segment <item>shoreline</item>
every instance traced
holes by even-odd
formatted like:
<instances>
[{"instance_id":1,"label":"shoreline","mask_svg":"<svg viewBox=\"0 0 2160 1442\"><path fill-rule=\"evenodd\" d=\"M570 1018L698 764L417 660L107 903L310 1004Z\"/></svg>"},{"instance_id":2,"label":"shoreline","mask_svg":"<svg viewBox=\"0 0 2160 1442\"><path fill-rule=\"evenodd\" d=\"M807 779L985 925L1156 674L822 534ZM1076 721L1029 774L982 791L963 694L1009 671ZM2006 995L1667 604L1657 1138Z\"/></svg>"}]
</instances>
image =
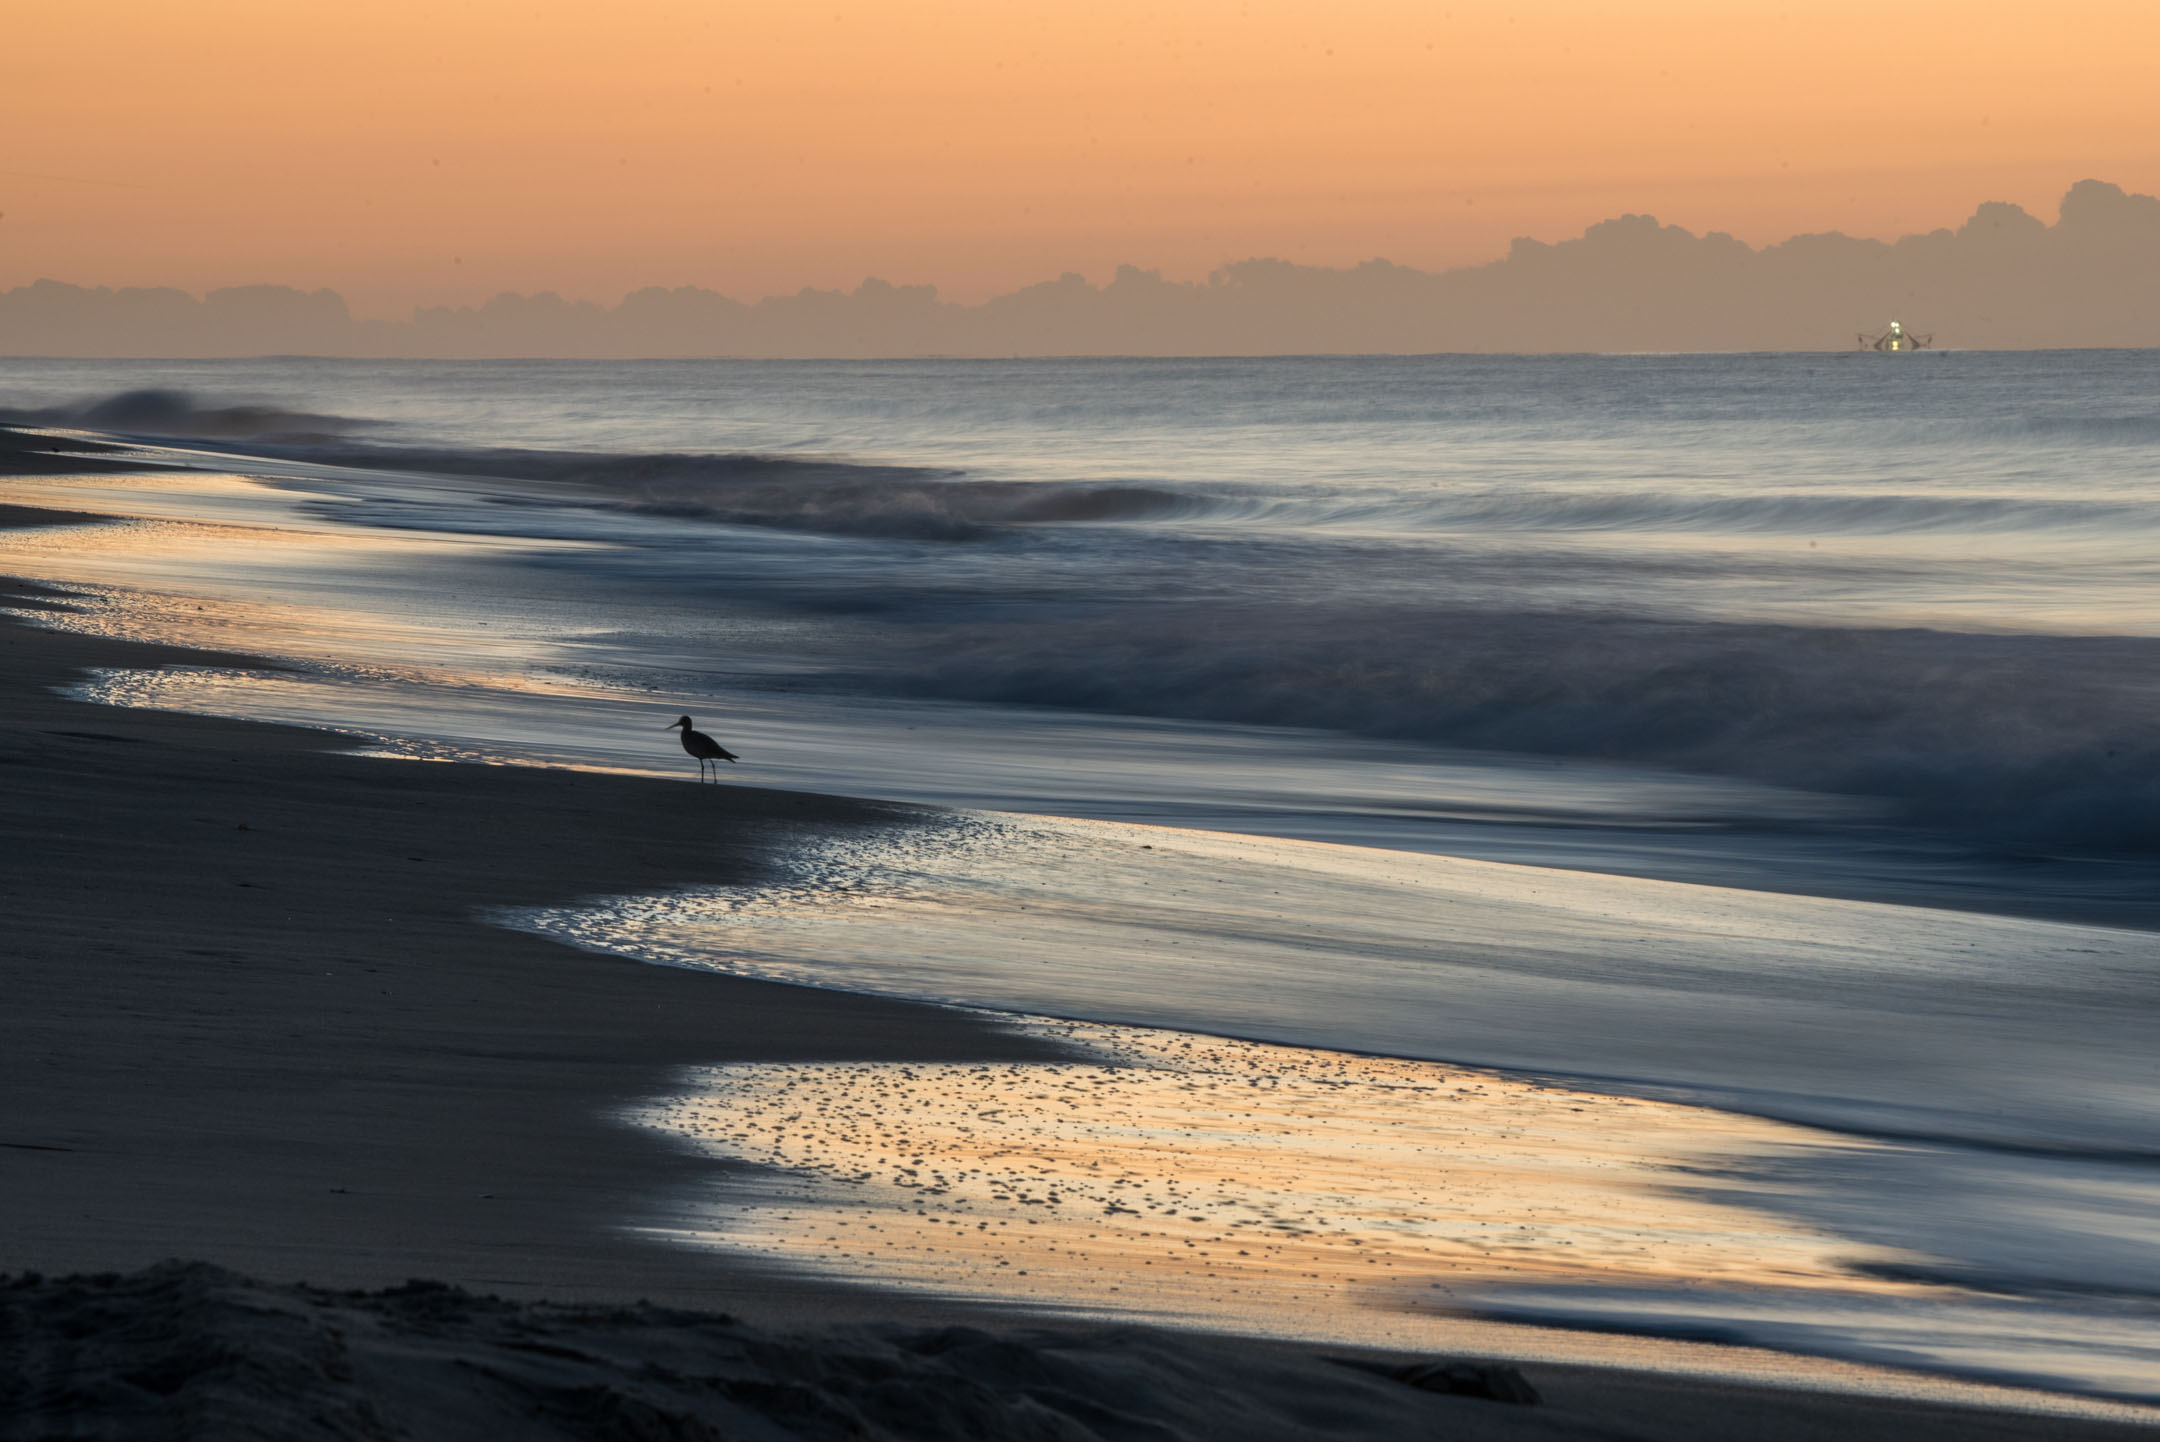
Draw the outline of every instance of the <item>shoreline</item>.
<instances>
[{"instance_id":1,"label":"shoreline","mask_svg":"<svg viewBox=\"0 0 2160 1442\"><path fill-rule=\"evenodd\" d=\"M889 826L907 808L754 788L702 791L674 782L530 768L437 766L340 754L343 737L259 723L93 706L49 689L90 665L231 664L232 659L53 632L9 619L0 628L0 758L14 782L0 799L8 893L18 897L5 964L16 1042L0 1066L11 1075L0 1271L113 1271L183 1256L286 1282L377 1288L417 1274L520 1299L654 1301L744 1311L780 1324L986 1315L997 1310L796 1278L627 1238L607 1225L718 1169L607 1119L619 1105L667 1090L680 1067L726 1061L1033 1061L1061 1053L949 1008L648 966L485 925L476 910L749 876L794 826ZM1626 1391L1680 1419L1708 1393L1819 1419L1823 1436L1894 1426L1896 1435L1976 1436L2122 1436L2114 1424L1574 1367L1537 1366L1597 1396ZM64 593L7 585L8 605L64 606Z\"/></svg>"},{"instance_id":2,"label":"shoreline","mask_svg":"<svg viewBox=\"0 0 2160 1442\"><path fill-rule=\"evenodd\" d=\"M706 1170L601 1115L666 1089L675 1069L719 1056L807 1060L1047 1059L1049 1052L947 1008L676 971L591 954L477 920L480 908L754 874L773 838L796 826L887 826L904 808L751 788L716 793L655 780L512 768L433 765L340 754L347 738L274 725L96 706L53 693L87 667L257 662L67 634L0 618L0 826L10 839L0 858L13 905L4 968L11 1020L0 1220L8 1270L128 1270L179 1255L287 1281L360 1286L421 1274L519 1295L633 1294L716 1307L769 1290L757 1280L610 1237L594 1223ZM65 606L52 588L0 582L7 605Z\"/></svg>"}]
</instances>

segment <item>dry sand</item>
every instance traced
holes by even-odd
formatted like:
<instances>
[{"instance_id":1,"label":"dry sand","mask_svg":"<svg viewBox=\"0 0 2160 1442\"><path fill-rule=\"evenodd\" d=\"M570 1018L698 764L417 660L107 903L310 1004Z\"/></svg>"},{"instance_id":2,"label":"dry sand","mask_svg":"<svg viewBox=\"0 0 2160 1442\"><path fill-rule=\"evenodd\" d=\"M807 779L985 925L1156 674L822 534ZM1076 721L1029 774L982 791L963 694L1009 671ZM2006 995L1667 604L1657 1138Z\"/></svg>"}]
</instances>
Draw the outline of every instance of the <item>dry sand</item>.
<instances>
[{"instance_id":1,"label":"dry sand","mask_svg":"<svg viewBox=\"0 0 2160 1442\"><path fill-rule=\"evenodd\" d=\"M2144 1428L1578 1368L1528 1367L1544 1406L1437 1394L1328 1363L1309 1348L1118 1329L1022 1333L998 1322L1004 1342L933 1340L963 1309L843 1285L782 1281L716 1253L654 1245L616 1225L715 1166L604 1117L663 1090L683 1066L751 1062L1030 1060L1057 1047L947 1009L644 966L476 922L476 909L752 876L793 827L904 825L905 809L817 796L543 770L418 764L340 755L335 736L218 719L93 707L55 693L82 669L207 659L0 622L0 881L8 902L0 964L7 1028L0 1069L0 1272L134 1272L173 1257L263 1278L262 1283L198 1268L67 1283L19 1280L0 1294L0 1437L678 1437L843 1435L837 1416L887 1375L898 1412L869 1418L867 1436L1888 1438L2115 1437ZM421 1276L517 1303L448 1302L432 1322L415 1303L294 1291L290 1284L379 1289ZM636 1299L747 1316L762 1332L617 1307ZM760 1423L710 1410L721 1396L764 1396ZM66 598L15 583L8 604L35 609ZM976 1422L934 1419L963 1392L983 1408ZM65 516L14 509L0 524L65 523ZM1068 1386L1094 1392L1087 1405L1042 1400ZM542 1310L534 1299L607 1307ZM775 1329L854 1328L785 1338Z\"/></svg>"}]
</instances>

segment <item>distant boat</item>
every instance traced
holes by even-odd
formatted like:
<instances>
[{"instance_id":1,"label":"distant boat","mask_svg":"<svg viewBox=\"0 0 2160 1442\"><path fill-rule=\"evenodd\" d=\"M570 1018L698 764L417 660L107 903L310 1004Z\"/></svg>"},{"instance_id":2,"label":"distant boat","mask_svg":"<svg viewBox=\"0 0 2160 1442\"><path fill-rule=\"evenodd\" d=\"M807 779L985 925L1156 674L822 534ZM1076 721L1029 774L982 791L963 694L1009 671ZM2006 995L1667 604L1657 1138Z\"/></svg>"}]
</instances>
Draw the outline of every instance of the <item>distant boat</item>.
<instances>
[{"instance_id":1,"label":"distant boat","mask_svg":"<svg viewBox=\"0 0 2160 1442\"><path fill-rule=\"evenodd\" d=\"M1922 335L1909 332L1897 321L1892 321L1888 329L1878 335L1858 334L1859 349L1883 352L1905 352L1926 349L1932 345L1932 334Z\"/></svg>"}]
</instances>

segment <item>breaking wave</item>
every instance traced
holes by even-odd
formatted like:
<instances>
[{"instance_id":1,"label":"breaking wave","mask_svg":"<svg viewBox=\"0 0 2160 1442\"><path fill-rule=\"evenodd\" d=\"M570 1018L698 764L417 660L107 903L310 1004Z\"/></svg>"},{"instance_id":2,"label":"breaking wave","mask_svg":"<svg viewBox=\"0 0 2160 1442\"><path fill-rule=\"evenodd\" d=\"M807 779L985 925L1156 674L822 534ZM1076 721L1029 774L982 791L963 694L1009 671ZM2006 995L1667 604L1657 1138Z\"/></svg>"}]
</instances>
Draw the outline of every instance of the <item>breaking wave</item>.
<instances>
[{"instance_id":1,"label":"breaking wave","mask_svg":"<svg viewBox=\"0 0 2160 1442\"><path fill-rule=\"evenodd\" d=\"M1206 503L1164 488L1135 484L985 480L931 468L744 453L626 453L371 444L347 438L379 422L261 405L206 403L186 391L141 388L100 399L30 408L0 409L0 424L60 426L136 437L212 441L238 452L338 466L539 482L584 490L599 504L634 512L722 523L896 539L961 541L985 537L1009 527L1130 521L1194 512Z\"/></svg>"},{"instance_id":2,"label":"breaking wave","mask_svg":"<svg viewBox=\"0 0 2160 1442\"><path fill-rule=\"evenodd\" d=\"M1325 492L1290 497L1137 483L984 479L955 471L827 458L738 453L614 453L502 448L436 448L346 443L252 447L324 464L537 482L577 488L599 503L635 512L719 523L909 540L976 541L1016 526L1153 521L1247 525L1267 529L1335 528L1392 531L1682 532L1806 536L2095 529L2125 525L2160 526L2160 504L2150 500L1911 494L1702 494L1699 489L1592 493L1531 487L1364 499Z\"/></svg>"},{"instance_id":3,"label":"breaking wave","mask_svg":"<svg viewBox=\"0 0 2160 1442\"><path fill-rule=\"evenodd\" d=\"M1136 608L1122 615L1006 626L928 627L893 641L871 683L922 696L1318 729L1510 752L1649 763L1889 800L1907 822L1979 832L2011 845L2160 852L2160 640L1730 624L1591 614L1225 605Z\"/></svg>"},{"instance_id":4,"label":"breaking wave","mask_svg":"<svg viewBox=\"0 0 2160 1442\"><path fill-rule=\"evenodd\" d=\"M720 523L892 539L962 541L983 538L1009 527L1129 521L1163 517L1192 510L1199 503L1169 490L1140 485L985 480L928 468L752 454L567 452L508 448L442 448L350 445L312 446L285 452L324 464L539 482L578 489L598 504L640 513Z\"/></svg>"},{"instance_id":5,"label":"breaking wave","mask_svg":"<svg viewBox=\"0 0 2160 1442\"><path fill-rule=\"evenodd\" d=\"M1347 499L1325 493L1288 497L1132 483L995 480L927 468L744 453L603 453L353 445L306 447L307 459L333 464L534 481L578 487L605 503L636 512L723 523L911 540L975 540L1014 526L1145 521L1209 522L1274 528L1337 527L1394 531L1658 531L1806 535L2095 528L2127 523L2160 525L2160 504L2032 497L1901 495L1705 495L1680 491L1591 494L1535 488L1477 491L1430 498Z\"/></svg>"},{"instance_id":6,"label":"breaking wave","mask_svg":"<svg viewBox=\"0 0 2160 1442\"><path fill-rule=\"evenodd\" d=\"M206 404L184 391L149 388L121 392L104 398L34 408L0 409L0 423L89 429L131 436L278 443L304 443L369 427L373 421L252 404Z\"/></svg>"},{"instance_id":7,"label":"breaking wave","mask_svg":"<svg viewBox=\"0 0 2160 1442\"><path fill-rule=\"evenodd\" d=\"M1365 495L1322 485L1304 493L1226 486L1204 489L1139 482L1001 480L921 466L868 463L836 457L728 452L614 452L374 443L351 438L380 422L266 405L217 403L172 389L137 389L98 399L0 412L0 421L210 442L241 452L341 466L537 482L583 489L596 503L635 512L719 523L911 540L975 541L1016 526L1147 521L1208 522L1262 527L1435 532L1660 532L1808 537L1815 536L2099 530L2126 526L2160 528L2160 501L2146 496L2068 496L2047 490L1983 494L1931 489L1721 489L1694 478L1662 488L1596 489L1524 485ZM2126 416L2005 420L2006 433L2087 442L2145 443L2160 438L2160 417Z\"/></svg>"}]
</instances>

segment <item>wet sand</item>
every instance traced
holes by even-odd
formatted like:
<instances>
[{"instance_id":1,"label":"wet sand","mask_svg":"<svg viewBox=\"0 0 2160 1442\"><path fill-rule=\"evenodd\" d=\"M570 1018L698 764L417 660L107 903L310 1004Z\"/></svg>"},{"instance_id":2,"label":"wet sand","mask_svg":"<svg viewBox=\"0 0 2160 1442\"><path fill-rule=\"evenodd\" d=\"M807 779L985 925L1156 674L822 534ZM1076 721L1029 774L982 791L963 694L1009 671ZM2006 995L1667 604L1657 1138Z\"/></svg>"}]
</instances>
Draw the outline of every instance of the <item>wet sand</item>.
<instances>
[{"instance_id":1,"label":"wet sand","mask_svg":"<svg viewBox=\"0 0 2160 1442\"><path fill-rule=\"evenodd\" d=\"M1069 1044L1091 1059L1059 1062L763 1064L701 1068L636 1118L713 1157L761 1165L654 1213L653 1234L782 1263L793 1272L1104 1319L1169 1320L1218 1332L1537 1363L1632 1365L1724 1381L1795 1377L1770 1345L1861 1364L1801 1363L1808 1381L1909 1398L2018 1405L2030 1398L1959 1378L2036 1379L2092 1395L2142 1395L2151 1379L2150 1319L2085 1312L1987 1288L1946 1286L1935 1254L1810 1220L1789 1180L1816 1167L1894 1165L1902 1144L1466 1067L1125 1026L1015 1018L1006 1023ZM1645 1343L1627 1330L1700 1338L1683 1349ZM1928 1381L1870 1370L1869 1362L1945 1373Z\"/></svg>"},{"instance_id":2,"label":"wet sand","mask_svg":"<svg viewBox=\"0 0 2160 1442\"><path fill-rule=\"evenodd\" d=\"M1114 1312L1132 1305L1275 1335L1418 1329L1406 1313L1501 1283L1709 1284L1908 1290L1867 1272L1907 1260L1751 1206L1742 1169L1780 1151L1880 1145L1702 1108L1578 1091L1466 1068L1093 1023L1021 1022L1023 1033L1068 1042L1086 1059L1052 1063L759 1064L700 1069L681 1094L642 1110L639 1121L686 1138L713 1156L758 1161L777 1179L715 1193L706 1230L685 1239L766 1253L824 1274L855 1272L909 1286Z\"/></svg>"},{"instance_id":3,"label":"wet sand","mask_svg":"<svg viewBox=\"0 0 2160 1442\"><path fill-rule=\"evenodd\" d=\"M129 1272L172 1257L213 1263L277 1283L376 1288L422 1276L519 1301L655 1302L735 1312L766 1326L953 1319L964 1307L831 1281L793 1280L715 1252L664 1246L621 1228L659 1196L694 1190L718 1165L612 1118L664 1092L685 1067L759 1063L1046 1061L1062 1055L1056 1039L1018 1034L961 1011L645 966L479 923L476 910L753 876L795 828L901 825L905 809L827 797L543 770L419 764L340 755L338 737L221 719L96 707L54 694L83 668L236 662L6 624L0 624L0 875L10 906L0 968L10 1043L0 1051L0 1272ZM1548 1403L1536 1409L1418 1393L1415 1404L1462 1436L2089 1437L2131 1435L2131 1425L1692 1381L1650 1373L1549 1366L1529 1370ZM1248 1360L1185 1365L1183 1386L1241 1389L1281 1344L1212 1342L1195 1354ZM64 606L64 594L14 585L15 607ZM25 1311L11 1311L13 1347L36 1349ZM1346 1414L1337 1435L1388 1435ZM16 512L5 523L68 520Z\"/></svg>"}]
</instances>

